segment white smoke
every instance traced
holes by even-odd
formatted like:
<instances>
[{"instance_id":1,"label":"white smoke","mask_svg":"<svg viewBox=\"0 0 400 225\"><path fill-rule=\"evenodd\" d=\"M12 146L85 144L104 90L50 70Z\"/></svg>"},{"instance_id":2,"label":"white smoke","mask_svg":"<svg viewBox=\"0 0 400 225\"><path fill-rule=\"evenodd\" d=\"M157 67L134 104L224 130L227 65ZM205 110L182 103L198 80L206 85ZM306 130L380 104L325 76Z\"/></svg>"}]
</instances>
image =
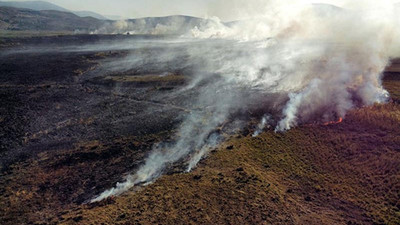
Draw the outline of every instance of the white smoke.
<instances>
[{"instance_id":1,"label":"white smoke","mask_svg":"<svg viewBox=\"0 0 400 225\"><path fill-rule=\"evenodd\" d=\"M140 18L138 19L123 20L111 22L106 23L105 25L93 32L93 34L124 34L153 35L182 35L187 33L195 27L199 27L208 26L215 23L214 20L216 19L204 19L193 17L176 15L176 16Z\"/></svg>"},{"instance_id":2,"label":"white smoke","mask_svg":"<svg viewBox=\"0 0 400 225\"><path fill-rule=\"evenodd\" d=\"M103 193L92 201L98 201L113 195L118 195L137 185L151 182L158 177L173 164L179 162L187 166L187 171L192 170L208 150L218 143L219 135L216 129L227 121L235 121L234 113L245 113L255 107L262 110L264 114L270 114L272 118L264 118L255 134L257 136L267 123L272 125L271 121L277 121L275 131L284 131L300 124L317 120L324 122L344 117L351 108L385 102L388 98L388 94L383 88L381 82L382 73L392 57L399 56L399 26L398 10L387 2L351 1L351 10L322 4L295 5L285 4L280 1L269 1L263 4L259 1L257 14L244 20L230 23L223 23L216 19L193 28L186 36L196 39L184 39L161 54L147 55L145 57L154 61L154 66L161 67L178 63L177 69L190 68L196 78L188 89L198 89L199 94L193 105L201 110L193 111L186 118L181 126L174 143L157 145L134 175L128 176L127 181ZM123 63L129 67L140 67L142 60L135 59L131 64Z\"/></svg>"},{"instance_id":3,"label":"white smoke","mask_svg":"<svg viewBox=\"0 0 400 225\"><path fill-rule=\"evenodd\" d=\"M271 116L269 115L264 115L261 120L257 127L256 131L254 132L252 136L255 137L256 137L261 134L266 127L270 127L269 126L268 124L271 118Z\"/></svg>"}]
</instances>

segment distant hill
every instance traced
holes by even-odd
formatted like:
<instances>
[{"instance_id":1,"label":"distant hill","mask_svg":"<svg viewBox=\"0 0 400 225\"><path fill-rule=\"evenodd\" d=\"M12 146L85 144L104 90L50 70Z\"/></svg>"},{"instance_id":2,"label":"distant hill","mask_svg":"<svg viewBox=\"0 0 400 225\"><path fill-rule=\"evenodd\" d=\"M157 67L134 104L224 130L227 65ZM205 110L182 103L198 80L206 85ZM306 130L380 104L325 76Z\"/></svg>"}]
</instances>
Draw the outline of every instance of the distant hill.
<instances>
[{"instance_id":1,"label":"distant hill","mask_svg":"<svg viewBox=\"0 0 400 225\"><path fill-rule=\"evenodd\" d=\"M7 7L0 7L0 29L5 30L16 30L39 31L75 31L88 32L93 31L99 28L104 25L105 21L100 20L90 17L80 17L72 13L68 12L50 10L34 11L36 10Z\"/></svg>"},{"instance_id":2,"label":"distant hill","mask_svg":"<svg viewBox=\"0 0 400 225\"><path fill-rule=\"evenodd\" d=\"M43 1L11 2L0 1L0 30L42 31L77 31L86 33L89 32L114 34L119 33L146 34L185 34L195 27L199 27L212 21L200 18L180 15L161 17L151 17L125 20L123 21L112 21L101 15L90 11L85 11L73 12L53 4Z\"/></svg>"},{"instance_id":3,"label":"distant hill","mask_svg":"<svg viewBox=\"0 0 400 225\"><path fill-rule=\"evenodd\" d=\"M0 7L0 29L11 30L58 31L69 31L92 32L102 34L121 34L125 33L136 34L149 34L156 35L160 34L165 35L174 34L179 35L186 34L196 27L201 28L210 26L216 21L195 17L180 15L161 17L149 17L116 21L108 20L103 16L92 12L84 11L72 13L65 9L55 10L58 6L45 2L10 2L14 5L19 6L23 3L27 6L35 6L36 8L45 9L54 8L51 10L46 10L38 11L22 8ZM343 9L329 4L313 4L310 5L316 14L322 17L327 17L347 12ZM235 21L224 23L223 24L230 27L250 22L246 20L244 21Z\"/></svg>"},{"instance_id":4,"label":"distant hill","mask_svg":"<svg viewBox=\"0 0 400 225\"><path fill-rule=\"evenodd\" d=\"M134 26L137 31L142 31L139 33L152 33L158 34L156 33L173 34L181 34L185 33L189 30L194 28L195 26L199 26L206 21L204 19L195 17L179 15L174 16L160 17L148 17L144 18L134 19L127 20Z\"/></svg>"},{"instance_id":5,"label":"distant hill","mask_svg":"<svg viewBox=\"0 0 400 225\"><path fill-rule=\"evenodd\" d=\"M104 17L104 16L94 12L88 11L72 11L59 6L45 1L26 1L22 2L8 1L0 1L0 6L22 8L40 11L43 10L54 10L64 12L71 12L81 17L85 17L89 16L94 18L103 20L107 20L109 18Z\"/></svg>"},{"instance_id":6,"label":"distant hill","mask_svg":"<svg viewBox=\"0 0 400 225\"><path fill-rule=\"evenodd\" d=\"M208 20L194 17L177 15L178 16L156 17L152 17L126 20L122 21L101 20L91 17L80 17L70 12L50 10L46 10L38 11L24 8L0 7L0 30L38 31L78 31L84 33L92 32L104 34L121 33L125 33L129 32L133 34L151 34L155 35L160 34L185 34L195 27L199 27L203 24L211 22Z\"/></svg>"},{"instance_id":7,"label":"distant hill","mask_svg":"<svg viewBox=\"0 0 400 225\"><path fill-rule=\"evenodd\" d=\"M127 18L122 16L116 15L104 15L105 17L111 20L124 20L129 18Z\"/></svg>"},{"instance_id":8,"label":"distant hill","mask_svg":"<svg viewBox=\"0 0 400 225\"><path fill-rule=\"evenodd\" d=\"M4 1L0 1L0 6L12 7L19 8L23 8L35 10L41 11L39 10L54 10L66 12L70 11L66 9L51 3L43 1L26 1L22 2Z\"/></svg>"},{"instance_id":9,"label":"distant hill","mask_svg":"<svg viewBox=\"0 0 400 225\"><path fill-rule=\"evenodd\" d=\"M101 29L100 32L105 33L124 33L128 32L132 34L151 34L155 35L160 34L184 34L186 33L195 27L199 27L203 24L211 21L205 19L194 17L178 15L173 16L159 17L150 17L126 20L108 24Z\"/></svg>"},{"instance_id":10,"label":"distant hill","mask_svg":"<svg viewBox=\"0 0 400 225\"><path fill-rule=\"evenodd\" d=\"M94 12L88 11L73 11L71 12L81 17L91 17L102 20L108 20L108 18L100 14Z\"/></svg>"}]
</instances>

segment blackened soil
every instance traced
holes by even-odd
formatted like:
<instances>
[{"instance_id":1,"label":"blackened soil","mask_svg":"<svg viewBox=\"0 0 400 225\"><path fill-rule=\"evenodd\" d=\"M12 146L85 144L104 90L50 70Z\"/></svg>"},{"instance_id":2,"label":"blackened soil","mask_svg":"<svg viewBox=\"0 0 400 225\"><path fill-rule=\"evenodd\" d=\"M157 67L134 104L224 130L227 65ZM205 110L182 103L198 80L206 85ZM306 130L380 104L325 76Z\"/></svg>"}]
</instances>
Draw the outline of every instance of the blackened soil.
<instances>
[{"instance_id":1,"label":"blackened soil","mask_svg":"<svg viewBox=\"0 0 400 225\"><path fill-rule=\"evenodd\" d=\"M63 51L64 46L73 45L92 44L124 40L138 37L81 35L71 36L8 39L2 42L16 47L3 48L0 54L0 218L0 224L23 224L31 221L35 211L45 212L36 221L45 221L47 217L74 204L81 204L122 179L121 174L127 174L140 165L153 144L168 139L187 110L179 105L181 96L168 96L169 91L180 87L184 82L170 82L164 86L163 80L155 81L148 85L137 85L133 82L126 84L119 82L92 82L108 75L106 68L98 69L104 61L117 59L125 56L130 50L117 50ZM118 72L113 71L115 77Z\"/></svg>"}]
</instances>

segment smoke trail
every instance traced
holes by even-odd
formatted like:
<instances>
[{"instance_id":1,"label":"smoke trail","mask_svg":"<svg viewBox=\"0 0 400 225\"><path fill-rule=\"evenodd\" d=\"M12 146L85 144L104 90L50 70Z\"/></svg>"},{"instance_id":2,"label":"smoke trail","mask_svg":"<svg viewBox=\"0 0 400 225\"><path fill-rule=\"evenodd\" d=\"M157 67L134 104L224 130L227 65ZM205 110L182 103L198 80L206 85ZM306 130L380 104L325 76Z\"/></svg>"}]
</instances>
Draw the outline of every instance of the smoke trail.
<instances>
[{"instance_id":1,"label":"smoke trail","mask_svg":"<svg viewBox=\"0 0 400 225\"><path fill-rule=\"evenodd\" d=\"M271 118L271 116L269 115L264 115L262 118L260 123L258 124L257 129L253 134L253 135L251 136L256 137L261 134L263 130L264 130L266 126L269 126L268 123Z\"/></svg>"},{"instance_id":2,"label":"smoke trail","mask_svg":"<svg viewBox=\"0 0 400 225\"><path fill-rule=\"evenodd\" d=\"M153 61L158 70L169 71L174 64L177 70L189 69L197 79L188 89L195 89L198 94L197 99L192 101L193 107L199 109L191 112L183 122L176 136L176 142L156 145L143 165L123 183L119 183L116 187L103 193L92 201L98 201L113 195L118 195L137 185L149 183L158 177L174 163L181 162L190 171L208 151L208 147L215 146L221 138L217 128L227 121L237 121L236 114L243 114L256 107L265 114L270 114L277 123L275 131L284 131L300 124L316 120L324 122L344 117L351 108L385 102L388 98L388 94L382 87L381 76L391 57L399 56L398 30L399 20L396 16L397 9L385 2L371 3L359 10L355 7L351 9L344 9L328 5L314 4L293 7L272 1L262 7L264 12L252 18L227 24L217 20L194 27L186 37L194 37L195 39L182 39L161 53L142 56ZM141 67L143 62L137 55L115 66ZM153 44L149 47L157 48L164 43Z\"/></svg>"}]
</instances>

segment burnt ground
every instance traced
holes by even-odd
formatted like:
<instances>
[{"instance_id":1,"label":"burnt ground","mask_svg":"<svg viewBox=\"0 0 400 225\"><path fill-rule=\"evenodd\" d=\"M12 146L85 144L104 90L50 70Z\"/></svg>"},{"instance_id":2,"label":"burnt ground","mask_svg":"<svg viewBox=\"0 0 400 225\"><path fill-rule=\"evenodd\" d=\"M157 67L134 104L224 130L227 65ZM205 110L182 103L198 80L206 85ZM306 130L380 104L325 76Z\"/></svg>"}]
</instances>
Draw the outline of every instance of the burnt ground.
<instances>
[{"instance_id":1,"label":"burnt ground","mask_svg":"<svg viewBox=\"0 0 400 225\"><path fill-rule=\"evenodd\" d=\"M154 143L170 139L182 117L192 109L183 108L189 96L170 95L172 90L178 89L190 79L180 70L162 77L153 70L114 72L101 69L108 61L124 57L133 50L127 49L81 49L75 47L66 52L63 47L120 41L139 37L82 35L70 36L26 38L9 38L1 41L0 64L0 224L228 224L398 224L400 220L399 202L400 178L400 144L399 140L400 110L399 102L400 84L397 64L388 69L384 82L393 99L388 105L379 105L352 111L342 124L327 126L313 125L296 128L285 134L266 132L256 138L251 137L251 130L230 138L204 161L194 173L166 175L153 184L136 191L92 205L86 204L89 199L113 185L141 164Z\"/></svg>"},{"instance_id":2,"label":"burnt ground","mask_svg":"<svg viewBox=\"0 0 400 225\"><path fill-rule=\"evenodd\" d=\"M1 98L0 115L0 168L1 172L0 189L1 197L0 224L27 223L31 221L21 204L39 211L53 207L61 208L70 204L80 204L122 179L121 175L133 170L142 160L154 143L167 139L181 118L186 113L185 109L175 104L181 102L178 95L174 98L174 104L165 97L165 93L182 85L185 81L184 76L172 75L158 79L147 79L146 74L133 81L120 81L112 79L102 79L110 74L104 72L101 77L91 77L94 71L106 60L125 56L128 50L110 51L51 51L47 47L75 45L97 42L102 38L106 41L125 40L127 36L64 36L60 37L6 40L7 43L17 42L16 48L3 48L0 54L0 94ZM12 200L14 191L32 194L36 193L34 198L52 200L54 204L38 204L26 199L19 202L15 206ZM31 167L33 162L37 162L38 170L34 173L42 178L26 177L22 171L17 172L15 166L21 165L23 170ZM47 48L42 51L28 51L33 47L43 46ZM68 170L67 174L59 174L58 170Z\"/></svg>"}]
</instances>

